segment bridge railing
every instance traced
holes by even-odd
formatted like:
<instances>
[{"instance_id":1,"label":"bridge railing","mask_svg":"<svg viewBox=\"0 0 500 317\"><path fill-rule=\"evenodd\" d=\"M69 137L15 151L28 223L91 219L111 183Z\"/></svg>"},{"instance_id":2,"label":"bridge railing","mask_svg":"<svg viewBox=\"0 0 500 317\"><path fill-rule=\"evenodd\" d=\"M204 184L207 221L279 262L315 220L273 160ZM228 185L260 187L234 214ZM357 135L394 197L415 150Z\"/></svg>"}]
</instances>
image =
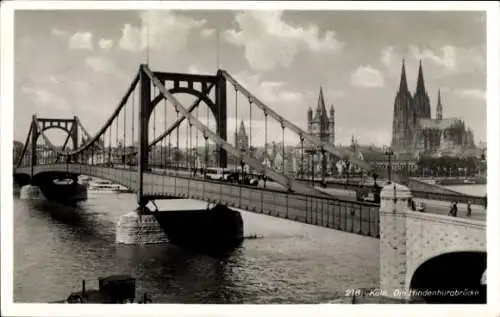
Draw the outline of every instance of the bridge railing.
<instances>
[{"instance_id":1,"label":"bridge railing","mask_svg":"<svg viewBox=\"0 0 500 317\"><path fill-rule=\"evenodd\" d=\"M378 238L379 234L379 206L375 204L337 199L321 196L300 194L272 189L222 182L190 177L186 175L177 175L147 172L144 176L144 195L153 199L176 197L193 199L222 204L247 211L264 214L353 233ZM35 173L55 171L89 175L106 179L119 183L137 191L138 176L136 171L125 168L100 167L81 164L54 164L52 165L36 165ZM24 168L20 168L17 172L22 172Z\"/></svg>"},{"instance_id":2,"label":"bridge railing","mask_svg":"<svg viewBox=\"0 0 500 317\"><path fill-rule=\"evenodd\" d=\"M478 205L486 207L487 202L487 198L485 197L474 196L455 194L438 193L422 191L418 191L412 190L412 193L414 197L423 199L443 201L455 202L460 203L466 204L470 201L472 205Z\"/></svg>"},{"instance_id":3,"label":"bridge railing","mask_svg":"<svg viewBox=\"0 0 500 317\"><path fill-rule=\"evenodd\" d=\"M487 201L487 197L476 196L458 193L435 192L411 189L413 197L423 199L442 201L456 202L465 204L470 201L474 205L486 206ZM355 183L356 182L351 183L328 180L326 186L340 189L351 190L355 190L367 187L366 185Z\"/></svg>"}]
</instances>

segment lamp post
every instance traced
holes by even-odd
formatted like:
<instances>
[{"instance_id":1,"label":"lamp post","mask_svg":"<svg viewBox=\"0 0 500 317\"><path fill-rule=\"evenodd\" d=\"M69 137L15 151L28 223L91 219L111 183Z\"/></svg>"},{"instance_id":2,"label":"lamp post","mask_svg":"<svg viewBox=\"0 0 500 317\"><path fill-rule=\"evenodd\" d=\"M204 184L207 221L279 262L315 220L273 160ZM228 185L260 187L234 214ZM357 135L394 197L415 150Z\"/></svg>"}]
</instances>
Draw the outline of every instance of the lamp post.
<instances>
[{"instance_id":1,"label":"lamp post","mask_svg":"<svg viewBox=\"0 0 500 317\"><path fill-rule=\"evenodd\" d=\"M349 184L349 180L350 168L351 162L349 161L349 157L347 156L346 155L343 159L344 165L345 163L346 171L346 184Z\"/></svg>"},{"instance_id":2,"label":"lamp post","mask_svg":"<svg viewBox=\"0 0 500 317\"><path fill-rule=\"evenodd\" d=\"M392 175L391 177L392 172L391 159L394 154L393 150L390 147L386 149L384 153L388 158L388 179L390 183L392 180Z\"/></svg>"},{"instance_id":3,"label":"lamp post","mask_svg":"<svg viewBox=\"0 0 500 317\"><path fill-rule=\"evenodd\" d=\"M315 150L314 148L310 148L305 151L310 155L311 159L310 158L311 171L311 177L312 185L314 188L314 158Z\"/></svg>"}]
</instances>

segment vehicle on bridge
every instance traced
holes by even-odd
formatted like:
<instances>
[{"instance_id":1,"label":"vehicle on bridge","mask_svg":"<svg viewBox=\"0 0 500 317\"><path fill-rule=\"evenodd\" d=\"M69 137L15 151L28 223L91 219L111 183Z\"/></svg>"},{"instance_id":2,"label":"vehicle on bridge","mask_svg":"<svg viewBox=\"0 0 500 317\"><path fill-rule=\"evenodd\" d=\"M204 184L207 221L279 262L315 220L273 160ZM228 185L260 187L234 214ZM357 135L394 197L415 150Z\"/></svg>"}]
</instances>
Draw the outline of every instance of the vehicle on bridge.
<instances>
[{"instance_id":1,"label":"vehicle on bridge","mask_svg":"<svg viewBox=\"0 0 500 317\"><path fill-rule=\"evenodd\" d=\"M237 183L245 185L257 186L259 183L259 178L258 176L246 173L245 172L242 176L242 173L238 171L232 171L226 176L225 176L224 180L230 182Z\"/></svg>"},{"instance_id":2,"label":"vehicle on bridge","mask_svg":"<svg viewBox=\"0 0 500 317\"><path fill-rule=\"evenodd\" d=\"M205 169L205 177L206 179L222 181L223 180L229 180L229 178L232 172L231 170L227 168L213 167L209 167Z\"/></svg>"},{"instance_id":3,"label":"vehicle on bridge","mask_svg":"<svg viewBox=\"0 0 500 317\"><path fill-rule=\"evenodd\" d=\"M356 190L356 197L358 201L365 201L377 203L380 203L380 193L382 189L385 185L389 184L389 182L380 180L374 181L370 180L360 183L358 188Z\"/></svg>"}]
</instances>

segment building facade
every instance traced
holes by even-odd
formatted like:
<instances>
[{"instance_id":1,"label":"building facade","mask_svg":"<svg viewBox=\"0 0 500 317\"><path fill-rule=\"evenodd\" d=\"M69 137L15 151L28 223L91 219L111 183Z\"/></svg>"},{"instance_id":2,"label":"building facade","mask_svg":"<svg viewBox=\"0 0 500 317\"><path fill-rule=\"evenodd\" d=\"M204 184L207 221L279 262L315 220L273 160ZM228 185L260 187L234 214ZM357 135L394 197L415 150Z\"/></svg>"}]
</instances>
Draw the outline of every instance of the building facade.
<instances>
[{"instance_id":1,"label":"building facade","mask_svg":"<svg viewBox=\"0 0 500 317\"><path fill-rule=\"evenodd\" d=\"M439 156L444 155L455 155L467 149L474 148L474 137L472 131L466 128L464 121L458 118L444 118L443 113L443 107L440 90L438 93L435 118L431 118L431 103L425 86L423 70L421 61L419 66L416 91L412 95L408 88L404 59L403 59L399 89L396 94L394 104L392 138L392 146L395 152L424 152Z\"/></svg>"}]
</instances>

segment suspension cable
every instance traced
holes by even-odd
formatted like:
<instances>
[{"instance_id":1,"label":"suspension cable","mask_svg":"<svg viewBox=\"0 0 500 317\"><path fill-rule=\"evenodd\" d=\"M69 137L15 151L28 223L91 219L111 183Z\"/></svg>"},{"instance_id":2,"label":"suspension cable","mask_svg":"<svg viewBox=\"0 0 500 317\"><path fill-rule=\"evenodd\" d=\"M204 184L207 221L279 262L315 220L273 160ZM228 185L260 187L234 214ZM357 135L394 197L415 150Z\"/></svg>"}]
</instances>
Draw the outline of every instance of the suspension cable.
<instances>
[{"instance_id":1,"label":"suspension cable","mask_svg":"<svg viewBox=\"0 0 500 317\"><path fill-rule=\"evenodd\" d=\"M175 167L176 165L175 171L176 169L176 177L178 174L178 167L180 159L179 156L180 156L179 141L179 124L176 129L177 129L176 134L176 152L174 153L175 157L175 163L176 161ZM176 115L177 117L177 121L179 118L179 111L180 111L177 106L175 106Z\"/></svg>"},{"instance_id":2,"label":"suspension cable","mask_svg":"<svg viewBox=\"0 0 500 317\"><path fill-rule=\"evenodd\" d=\"M109 129L109 143L108 152L109 150L108 157L108 164L111 165L111 154L112 146L111 148L112 132L112 126L110 125L108 129Z\"/></svg>"},{"instance_id":3,"label":"suspension cable","mask_svg":"<svg viewBox=\"0 0 500 317\"><path fill-rule=\"evenodd\" d=\"M284 140L285 132L285 127L282 121L281 125L282 131L282 171L284 175L285 173L285 138Z\"/></svg>"},{"instance_id":4,"label":"suspension cable","mask_svg":"<svg viewBox=\"0 0 500 317\"><path fill-rule=\"evenodd\" d=\"M136 102L135 101L136 97L135 94L135 90L133 90L132 95L132 129L131 146L132 150L135 146L135 139L134 141L135 135L135 106ZM137 158L131 155L130 160L131 161L130 168L132 169L135 164L137 160Z\"/></svg>"},{"instance_id":5,"label":"suspension cable","mask_svg":"<svg viewBox=\"0 0 500 317\"><path fill-rule=\"evenodd\" d=\"M189 131L190 123L189 125L189 120L188 118L188 122L186 125L186 138L185 142L186 152L185 158L186 170L189 174L190 170L189 165Z\"/></svg>"},{"instance_id":6,"label":"suspension cable","mask_svg":"<svg viewBox=\"0 0 500 317\"><path fill-rule=\"evenodd\" d=\"M268 141L268 113L266 112L264 112L265 122L265 157L267 161L269 161L268 154L268 147L267 149ZM264 169L263 174L264 184L264 188L266 188L267 178L267 169Z\"/></svg>"},{"instance_id":7,"label":"suspension cable","mask_svg":"<svg viewBox=\"0 0 500 317\"><path fill-rule=\"evenodd\" d=\"M252 156L252 150L251 152L252 144L252 109L253 99L251 98L249 98L249 112L250 116L249 139L249 155Z\"/></svg>"},{"instance_id":8,"label":"suspension cable","mask_svg":"<svg viewBox=\"0 0 500 317\"><path fill-rule=\"evenodd\" d=\"M199 156L199 145L198 141L199 133L198 128L196 131L196 155L195 168L195 172L196 174L196 170L200 167L198 163L200 161ZM198 121L199 117L199 106L197 106L196 111L196 118Z\"/></svg>"},{"instance_id":9,"label":"suspension cable","mask_svg":"<svg viewBox=\"0 0 500 317\"><path fill-rule=\"evenodd\" d=\"M165 148L164 147L165 143L165 139L164 137L161 141L161 150L160 157L162 169L165 171L166 166L165 162L164 153ZM163 123L162 130L165 131L167 118L167 106L166 99L163 99Z\"/></svg>"},{"instance_id":10,"label":"suspension cable","mask_svg":"<svg viewBox=\"0 0 500 317\"><path fill-rule=\"evenodd\" d=\"M126 117L127 111L127 107L124 107L124 114L123 133L123 145L122 154L123 160L122 158L122 163L124 166L125 168L127 165L127 158L126 153L127 145L126 132L127 128L126 123L127 115ZM128 103L128 100L127 101Z\"/></svg>"},{"instance_id":11,"label":"suspension cable","mask_svg":"<svg viewBox=\"0 0 500 317\"><path fill-rule=\"evenodd\" d=\"M238 126L238 90L236 86L233 86L235 91L235 147L238 151L239 149Z\"/></svg>"},{"instance_id":12,"label":"suspension cable","mask_svg":"<svg viewBox=\"0 0 500 317\"><path fill-rule=\"evenodd\" d=\"M165 175L167 170L166 165L166 161L164 153L165 151L165 146L166 138L161 139L161 161L162 175ZM167 106L166 99L163 99L163 127L162 131L165 131L167 118ZM162 188L164 192L165 184L165 178L167 177L162 177Z\"/></svg>"},{"instance_id":13,"label":"suspension cable","mask_svg":"<svg viewBox=\"0 0 500 317\"><path fill-rule=\"evenodd\" d=\"M303 147L304 139L302 135L300 135L301 151L301 170L300 172L302 180L304 177L304 149Z\"/></svg>"},{"instance_id":14,"label":"suspension cable","mask_svg":"<svg viewBox=\"0 0 500 317\"><path fill-rule=\"evenodd\" d=\"M156 138L156 112L154 108L153 107L152 113L153 111L153 140L157 139ZM156 96L156 88L157 90L156 86L153 86L153 95Z\"/></svg>"}]
</instances>

